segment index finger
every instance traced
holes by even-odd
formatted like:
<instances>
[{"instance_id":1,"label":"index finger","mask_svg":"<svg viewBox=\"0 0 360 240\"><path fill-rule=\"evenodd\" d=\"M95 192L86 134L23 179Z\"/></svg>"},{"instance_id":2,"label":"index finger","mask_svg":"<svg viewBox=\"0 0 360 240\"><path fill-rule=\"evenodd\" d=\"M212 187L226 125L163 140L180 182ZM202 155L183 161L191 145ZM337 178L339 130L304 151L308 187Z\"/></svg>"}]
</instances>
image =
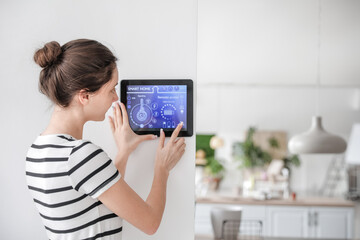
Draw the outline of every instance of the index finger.
<instances>
[{"instance_id":1,"label":"index finger","mask_svg":"<svg viewBox=\"0 0 360 240\"><path fill-rule=\"evenodd\" d=\"M127 111L125 105L121 102L120 101L120 105L123 118L123 122L127 124L129 124Z\"/></svg>"},{"instance_id":2,"label":"index finger","mask_svg":"<svg viewBox=\"0 0 360 240\"><path fill-rule=\"evenodd\" d=\"M171 136L170 141L174 142L176 139L183 125L183 122L180 122L174 131Z\"/></svg>"}]
</instances>

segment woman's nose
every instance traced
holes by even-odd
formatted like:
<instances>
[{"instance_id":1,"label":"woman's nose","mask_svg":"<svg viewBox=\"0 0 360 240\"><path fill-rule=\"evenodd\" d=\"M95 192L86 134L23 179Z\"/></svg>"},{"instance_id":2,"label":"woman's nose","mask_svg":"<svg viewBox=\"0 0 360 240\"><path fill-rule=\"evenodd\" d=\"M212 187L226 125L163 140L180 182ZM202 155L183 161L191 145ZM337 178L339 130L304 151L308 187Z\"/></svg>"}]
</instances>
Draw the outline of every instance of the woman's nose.
<instances>
[{"instance_id":1,"label":"woman's nose","mask_svg":"<svg viewBox=\"0 0 360 240\"><path fill-rule=\"evenodd\" d=\"M113 102L117 102L119 99L119 97L116 93L116 96L113 100Z\"/></svg>"},{"instance_id":2,"label":"woman's nose","mask_svg":"<svg viewBox=\"0 0 360 240\"><path fill-rule=\"evenodd\" d=\"M116 95L113 101L114 102L118 101L119 99L118 95L116 93Z\"/></svg>"}]
</instances>

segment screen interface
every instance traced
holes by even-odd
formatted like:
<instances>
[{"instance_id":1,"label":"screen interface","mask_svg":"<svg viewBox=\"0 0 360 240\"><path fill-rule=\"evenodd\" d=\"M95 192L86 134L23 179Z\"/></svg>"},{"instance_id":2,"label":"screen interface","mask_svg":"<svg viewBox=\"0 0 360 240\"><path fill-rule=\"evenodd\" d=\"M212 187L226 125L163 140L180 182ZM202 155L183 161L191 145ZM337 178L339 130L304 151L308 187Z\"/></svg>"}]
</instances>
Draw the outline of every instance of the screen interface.
<instances>
[{"instance_id":1,"label":"screen interface","mask_svg":"<svg viewBox=\"0 0 360 240\"><path fill-rule=\"evenodd\" d=\"M128 85L126 91L126 104L130 125L133 130L137 130L141 129L142 131L158 129L174 129L182 121L184 124L182 130L186 130L187 126L187 108L186 110L187 102L187 85Z\"/></svg>"}]
</instances>

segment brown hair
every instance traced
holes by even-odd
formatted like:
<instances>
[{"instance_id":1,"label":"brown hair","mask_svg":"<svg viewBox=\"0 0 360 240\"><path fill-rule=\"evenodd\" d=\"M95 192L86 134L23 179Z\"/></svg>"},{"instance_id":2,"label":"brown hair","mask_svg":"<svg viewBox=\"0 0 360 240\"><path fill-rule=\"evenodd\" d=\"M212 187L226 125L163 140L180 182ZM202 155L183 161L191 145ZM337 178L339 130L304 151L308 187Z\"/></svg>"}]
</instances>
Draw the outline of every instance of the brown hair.
<instances>
[{"instance_id":1,"label":"brown hair","mask_svg":"<svg viewBox=\"0 0 360 240\"><path fill-rule=\"evenodd\" d=\"M55 103L63 107L69 106L75 94L80 90L84 89L90 93L94 93L110 80L113 72L116 66L117 59L109 49L100 43L94 40L83 39L79 39L68 42L62 46L57 42L53 41L45 44L43 48L37 50L34 55L34 61L43 68L40 74L39 85L39 90L48 97Z\"/></svg>"}]
</instances>

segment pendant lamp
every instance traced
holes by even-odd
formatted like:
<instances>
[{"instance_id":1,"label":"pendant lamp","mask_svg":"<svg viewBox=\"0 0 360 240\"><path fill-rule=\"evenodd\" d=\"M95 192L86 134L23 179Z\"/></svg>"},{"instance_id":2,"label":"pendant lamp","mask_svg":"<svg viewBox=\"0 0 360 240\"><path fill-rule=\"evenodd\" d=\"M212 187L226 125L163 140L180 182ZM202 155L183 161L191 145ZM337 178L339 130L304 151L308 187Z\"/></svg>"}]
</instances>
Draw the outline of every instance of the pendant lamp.
<instances>
[{"instance_id":1,"label":"pendant lamp","mask_svg":"<svg viewBox=\"0 0 360 240\"><path fill-rule=\"evenodd\" d=\"M288 145L289 151L295 154L324 154L339 153L343 153L346 149L347 144L346 144L345 140L338 136L332 134L325 131L322 125L322 120L321 116L313 116L311 128L306 132L295 136L291 138Z\"/></svg>"},{"instance_id":2,"label":"pendant lamp","mask_svg":"<svg viewBox=\"0 0 360 240\"><path fill-rule=\"evenodd\" d=\"M328 132L323 128L322 123L322 117L318 114L312 118L312 123L310 129L306 132L295 136L290 139L288 146L290 152L296 154L326 154L343 153L346 149L347 144L344 139L338 136L332 134ZM318 35L318 47L317 70L317 114L319 111L319 105L318 103L320 83L320 53L321 43L320 39L321 31L321 0L319 0L319 12Z\"/></svg>"}]
</instances>

